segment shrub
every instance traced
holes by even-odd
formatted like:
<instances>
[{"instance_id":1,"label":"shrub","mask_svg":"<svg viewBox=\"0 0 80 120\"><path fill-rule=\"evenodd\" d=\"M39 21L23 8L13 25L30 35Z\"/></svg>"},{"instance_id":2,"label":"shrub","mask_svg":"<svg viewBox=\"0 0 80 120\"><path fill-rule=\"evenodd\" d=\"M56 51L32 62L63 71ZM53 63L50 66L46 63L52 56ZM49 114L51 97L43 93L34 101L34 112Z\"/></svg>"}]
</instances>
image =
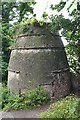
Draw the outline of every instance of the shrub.
<instances>
[{"instance_id":1,"label":"shrub","mask_svg":"<svg viewBox=\"0 0 80 120\"><path fill-rule=\"evenodd\" d=\"M41 105L49 101L49 98L47 92L41 87L37 87L37 88L21 94L21 96L17 95L10 95L6 87L2 87L2 101L1 100L0 102L2 102L2 109L5 111L7 110L11 110L26 109L30 109Z\"/></svg>"},{"instance_id":2,"label":"shrub","mask_svg":"<svg viewBox=\"0 0 80 120\"><path fill-rule=\"evenodd\" d=\"M7 103L8 103L9 95L7 87L4 85L3 84L0 88L1 97L0 98L1 98L0 101L1 108L2 110Z\"/></svg>"},{"instance_id":3,"label":"shrub","mask_svg":"<svg viewBox=\"0 0 80 120\"><path fill-rule=\"evenodd\" d=\"M80 118L80 103L79 105L80 101L80 98L78 98L75 96L67 96L67 97L57 101L58 102L53 103L47 111L43 112L38 116L41 118L65 118L63 119L70 118L76 118L76 120L79 118Z\"/></svg>"},{"instance_id":4,"label":"shrub","mask_svg":"<svg viewBox=\"0 0 80 120\"><path fill-rule=\"evenodd\" d=\"M33 106L37 105L35 106L40 105L46 103L49 99L47 92L42 88L44 87L39 87L33 90L29 91L25 94L24 95L25 100L28 100L25 102L28 102L27 105L32 106Z\"/></svg>"}]
</instances>

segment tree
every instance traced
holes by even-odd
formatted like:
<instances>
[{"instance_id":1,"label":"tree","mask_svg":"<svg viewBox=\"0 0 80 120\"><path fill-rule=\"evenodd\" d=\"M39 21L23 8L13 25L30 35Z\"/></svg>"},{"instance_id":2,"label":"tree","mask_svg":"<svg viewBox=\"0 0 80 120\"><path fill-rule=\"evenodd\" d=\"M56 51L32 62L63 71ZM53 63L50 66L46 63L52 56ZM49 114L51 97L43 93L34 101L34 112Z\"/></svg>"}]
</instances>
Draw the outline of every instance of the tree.
<instances>
[{"instance_id":1,"label":"tree","mask_svg":"<svg viewBox=\"0 0 80 120\"><path fill-rule=\"evenodd\" d=\"M8 72L7 70L9 61L10 53L11 49L10 51L10 46L13 44L14 40L12 33L13 35L13 29L12 31L13 25L10 24L10 21L14 21L14 19L18 21L18 22L22 21L22 20L26 14L27 17L30 13L33 14L33 8L30 6L35 4L35 2L24 2L26 3L22 2L17 2L19 3L15 2L2 2L2 30L1 34L2 38L2 66L1 64L2 72L2 82L7 84L7 72Z\"/></svg>"},{"instance_id":2,"label":"tree","mask_svg":"<svg viewBox=\"0 0 80 120\"><path fill-rule=\"evenodd\" d=\"M69 14L69 18L67 19L61 14L59 14L61 11L65 6L67 2L66 0L66 2L62 2L62 1L58 4L54 6L52 5L51 4L51 9L54 10L55 10L59 13L54 16L53 14L50 18L51 22L51 31L54 32L52 31L57 31L62 30L62 37L63 35L66 39L68 43L66 46L66 50L69 63L71 70L76 73L80 74L80 4L78 1L77 3L77 7L75 7L72 11L71 13L70 10L70 9L74 4L76 0L73 0L70 5L67 9L67 10Z\"/></svg>"}]
</instances>

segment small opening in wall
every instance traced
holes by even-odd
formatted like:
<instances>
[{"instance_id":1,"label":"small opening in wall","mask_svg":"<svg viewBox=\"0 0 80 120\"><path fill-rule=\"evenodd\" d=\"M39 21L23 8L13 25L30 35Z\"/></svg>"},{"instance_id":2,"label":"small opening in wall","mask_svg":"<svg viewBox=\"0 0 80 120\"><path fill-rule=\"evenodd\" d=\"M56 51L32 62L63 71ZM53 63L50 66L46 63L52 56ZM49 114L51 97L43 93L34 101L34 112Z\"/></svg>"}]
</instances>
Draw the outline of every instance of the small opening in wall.
<instances>
[{"instance_id":1,"label":"small opening in wall","mask_svg":"<svg viewBox=\"0 0 80 120\"><path fill-rule=\"evenodd\" d=\"M54 99L54 93L51 94L51 99Z\"/></svg>"},{"instance_id":2,"label":"small opening in wall","mask_svg":"<svg viewBox=\"0 0 80 120\"><path fill-rule=\"evenodd\" d=\"M51 97L54 97L54 93L53 92Z\"/></svg>"}]
</instances>

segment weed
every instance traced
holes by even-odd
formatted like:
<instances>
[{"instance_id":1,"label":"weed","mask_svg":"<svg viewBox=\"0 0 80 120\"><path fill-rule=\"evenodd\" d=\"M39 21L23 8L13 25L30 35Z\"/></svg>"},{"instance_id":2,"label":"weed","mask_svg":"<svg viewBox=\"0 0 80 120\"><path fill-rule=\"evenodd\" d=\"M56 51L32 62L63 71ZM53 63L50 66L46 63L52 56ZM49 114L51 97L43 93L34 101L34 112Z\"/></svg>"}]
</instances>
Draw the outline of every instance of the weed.
<instances>
[{"instance_id":1,"label":"weed","mask_svg":"<svg viewBox=\"0 0 80 120\"><path fill-rule=\"evenodd\" d=\"M67 96L67 97L57 101L58 102L56 102L52 104L51 104L50 108L46 111L41 113L39 116L41 118L65 118L63 119L68 118L77 118L75 119L80 118L80 109L78 109L80 106L79 107L80 99L80 98L77 98L77 97L73 95L74 96Z\"/></svg>"},{"instance_id":2,"label":"weed","mask_svg":"<svg viewBox=\"0 0 80 120\"><path fill-rule=\"evenodd\" d=\"M34 108L43 104L49 101L49 98L47 92L41 87L37 87L37 88L21 94L21 96L17 95L10 95L10 93L8 91L7 87L2 87L2 100L0 102L2 102L2 110L6 111L9 110L14 110L25 109L29 109Z\"/></svg>"}]
</instances>

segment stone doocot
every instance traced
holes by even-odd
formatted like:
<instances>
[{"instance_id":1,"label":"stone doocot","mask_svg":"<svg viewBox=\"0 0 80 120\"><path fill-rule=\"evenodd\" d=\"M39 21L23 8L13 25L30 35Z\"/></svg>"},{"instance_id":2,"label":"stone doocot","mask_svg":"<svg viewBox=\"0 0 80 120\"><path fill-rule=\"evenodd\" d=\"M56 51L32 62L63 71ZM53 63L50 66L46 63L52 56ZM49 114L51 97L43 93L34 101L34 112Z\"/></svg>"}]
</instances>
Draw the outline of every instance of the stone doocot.
<instances>
[{"instance_id":1,"label":"stone doocot","mask_svg":"<svg viewBox=\"0 0 80 120\"><path fill-rule=\"evenodd\" d=\"M25 90L29 90L37 87L38 86L44 86L44 88L48 91L50 96L54 98L60 98L69 94L70 90L70 73L68 68L68 64L64 48L63 44L59 35L54 33L55 34L50 33L47 28L47 26L32 25L28 25L27 28L27 30L25 34L22 34L17 37L16 44L15 48L12 50L9 63L8 72L8 88L9 88L11 93L14 93L19 94L17 93L22 92Z\"/></svg>"}]
</instances>

